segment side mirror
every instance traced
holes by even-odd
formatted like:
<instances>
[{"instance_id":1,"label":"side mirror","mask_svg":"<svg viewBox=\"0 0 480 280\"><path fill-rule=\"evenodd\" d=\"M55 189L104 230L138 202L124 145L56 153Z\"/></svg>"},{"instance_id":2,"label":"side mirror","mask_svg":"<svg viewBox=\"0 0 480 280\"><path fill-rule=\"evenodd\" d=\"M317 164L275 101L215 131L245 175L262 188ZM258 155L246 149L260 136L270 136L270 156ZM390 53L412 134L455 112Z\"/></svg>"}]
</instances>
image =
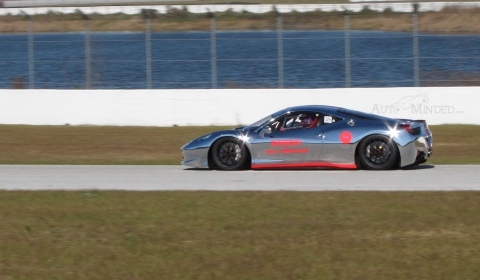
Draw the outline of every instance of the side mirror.
<instances>
[{"instance_id":1,"label":"side mirror","mask_svg":"<svg viewBox=\"0 0 480 280\"><path fill-rule=\"evenodd\" d=\"M264 135L267 135L272 133L272 128L269 126L267 126L263 128L262 131Z\"/></svg>"}]
</instances>

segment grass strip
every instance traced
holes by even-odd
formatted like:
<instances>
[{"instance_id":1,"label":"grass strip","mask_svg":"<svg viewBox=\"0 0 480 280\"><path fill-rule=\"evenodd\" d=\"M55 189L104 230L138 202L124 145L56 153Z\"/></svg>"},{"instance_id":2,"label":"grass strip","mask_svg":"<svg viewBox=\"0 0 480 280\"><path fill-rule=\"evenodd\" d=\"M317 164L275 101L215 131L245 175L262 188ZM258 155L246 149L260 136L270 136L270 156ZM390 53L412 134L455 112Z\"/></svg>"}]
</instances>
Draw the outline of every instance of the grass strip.
<instances>
[{"instance_id":1,"label":"grass strip","mask_svg":"<svg viewBox=\"0 0 480 280\"><path fill-rule=\"evenodd\" d=\"M189 141L215 130L227 129L232 127L127 127L117 126L37 126L15 125L0 125L0 164L147 164L179 164L181 160L181 153L180 148ZM480 126L468 125L442 125L440 126L430 126L433 133L434 143L433 147L434 153L428 162L432 164L480 164L480 148L478 144L480 132Z\"/></svg>"},{"instance_id":2,"label":"grass strip","mask_svg":"<svg viewBox=\"0 0 480 280\"><path fill-rule=\"evenodd\" d=\"M215 130L221 129L224 127L136 127L114 126L48 126L0 125L0 164L134 164L179 164L181 160L181 146L199 136Z\"/></svg>"},{"instance_id":3,"label":"grass strip","mask_svg":"<svg viewBox=\"0 0 480 280\"><path fill-rule=\"evenodd\" d=\"M120 191L84 192L42 191L38 192L0 191L0 278L5 279L477 279L480 274L480 223L480 192L319 192L315 193L295 192L124 192Z\"/></svg>"}]
</instances>

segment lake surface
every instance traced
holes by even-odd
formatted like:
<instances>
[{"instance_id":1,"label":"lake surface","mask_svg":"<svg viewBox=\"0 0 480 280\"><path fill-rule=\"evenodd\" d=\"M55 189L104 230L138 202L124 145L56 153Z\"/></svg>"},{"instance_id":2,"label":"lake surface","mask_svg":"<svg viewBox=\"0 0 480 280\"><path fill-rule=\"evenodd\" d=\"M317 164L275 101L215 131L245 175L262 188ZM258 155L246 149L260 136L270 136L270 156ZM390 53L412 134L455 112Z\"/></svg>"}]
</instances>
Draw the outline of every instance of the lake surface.
<instances>
[{"instance_id":1,"label":"lake surface","mask_svg":"<svg viewBox=\"0 0 480 280\"><path fill-rule=\"evenodd\" d=\"M247 31L243 32L215 32L215 55L212 57L212 41L210 32L164 32L151 34L151 88L212 88L212 69L216 69L215 79L218 88L278 88L279 81L279 54L278 33L274 31ZM11 88L15 85L29 87L29 66L34 68L34 88L58 88L65 89L86 88L86 46L84 33L69 33L65 34L34 34L33 39L33 63L29 63L29 51L28 34L0 35L0 88ZM345 35L344 31L284 31L282 43L283 55L280 60L283 70L283 87L288 88L333 88L346 86L346 72ZM352 87L402 87L414 85L413 37L411 33L367 31L350 31L350 71ZM91 87L97 89L128 89L147 88L147 46L145 33L90 33ZM420 34L419 39L419 61L420 85L459 85L448 83L455 79L457 84L466 78L480 80L480 35L455 36Z\"/></svg>"}]
</instances>

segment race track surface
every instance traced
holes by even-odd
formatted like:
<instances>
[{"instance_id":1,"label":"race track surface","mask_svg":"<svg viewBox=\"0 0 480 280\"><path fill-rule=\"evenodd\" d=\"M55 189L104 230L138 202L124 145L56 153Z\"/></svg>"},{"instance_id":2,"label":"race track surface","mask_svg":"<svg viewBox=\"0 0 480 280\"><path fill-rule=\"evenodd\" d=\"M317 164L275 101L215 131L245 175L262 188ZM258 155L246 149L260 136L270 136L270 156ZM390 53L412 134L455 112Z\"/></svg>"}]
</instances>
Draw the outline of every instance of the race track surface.
<instances>
[{"instance_id":1,"label":"race track surface","mask_svg":"<svg viewBox=\"0 0 480 280\"><path fill-rule=\"evenodd\" d=\"M165 190L182 190L243 191L247 190L264 191L276 191L280 190L295 191L398 191L439 191L472 190L480 191L480 165L422 165L414 168L389 171L323 170L235 171L231 172L190 169L180 166L96 166L74 165L0 165L0 189L5 190L127 190L142 191Z\"/></svg>"}]
</instances>

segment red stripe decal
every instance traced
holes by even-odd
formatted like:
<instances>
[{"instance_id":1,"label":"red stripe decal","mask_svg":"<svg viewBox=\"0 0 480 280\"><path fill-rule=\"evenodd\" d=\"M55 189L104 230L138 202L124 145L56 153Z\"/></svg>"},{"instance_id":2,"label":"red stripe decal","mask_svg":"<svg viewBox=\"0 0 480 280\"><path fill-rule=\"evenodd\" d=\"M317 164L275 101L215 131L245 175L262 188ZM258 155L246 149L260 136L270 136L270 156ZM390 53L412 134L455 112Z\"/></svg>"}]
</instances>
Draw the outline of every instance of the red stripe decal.
<instances>
[{"instance_id":1,"label":"red stripe decal","mask_svg":"<svg viewBox=\"0 0 480 280\"><path fill-rule=\"evenodd\" d=\"M314 162L310 163L287 163L265 164L252 164L252 169L267 169L286 168L290 168L321 167L329 167L347 169L355 169L358 167L354 164L353 164L331 163L327 162Z\"/></svg>"}]
</instances>

